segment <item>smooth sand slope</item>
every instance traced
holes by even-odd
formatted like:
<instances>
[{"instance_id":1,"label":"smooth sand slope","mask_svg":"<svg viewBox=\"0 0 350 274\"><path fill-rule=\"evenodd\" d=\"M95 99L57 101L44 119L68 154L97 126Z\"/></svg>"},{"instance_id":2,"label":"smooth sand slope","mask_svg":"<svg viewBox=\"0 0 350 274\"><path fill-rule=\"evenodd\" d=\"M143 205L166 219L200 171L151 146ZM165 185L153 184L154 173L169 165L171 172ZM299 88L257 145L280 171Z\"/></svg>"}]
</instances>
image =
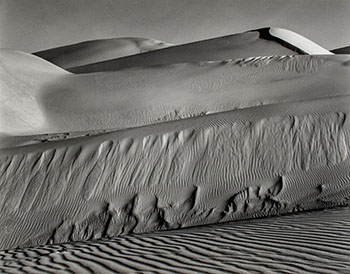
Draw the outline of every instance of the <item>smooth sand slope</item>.
<instances>
[{"instance_id":1,"label":"smooth sand slope","mask_svg":"<svg viewBox=\"0 0 350 274\"><path fill-rule=\"evenodd\" d=\"M306 210L348 204L350 195L349 124L349 96L336 97L279 104L274 104L170 122L103 134L0 150L0 171L1 181L0 206L1 222L0 248L5 249L49 243L55 243L95 239L131 233L138 233L177 228Z\"/></svg>"},{"instance_id":2,"label":"smooth sand slope","mask_svg":"<svg viewBox=\"0 0 350 274\"><path fill-rule=\"evenodd\" d=\"M42 109L41 103L39 99L41 95L40 86L47 85L60 77L67 75L68 72L38 57L23 52L7 50L0 50L0 135L19 131L26 132L32 132L33 128L37 128L46 123L45 113Z\"/></svg>"},{"instance_id":3,"label":"smooth sand slope","mask_svg":"<svg viewBox=\"0 0 350 274\"><path fill-rule=\"evenodd\" d=\"M106 39L87 41L75 44L45 50L34 53L36 55L62 68L67 69L75 67L108 60L136 54L172 46L171 44L152 39L129 37L119 38Z\"/></svg>"},{"instance_id":4,"label":"smooth sand slope","mask_svg":"<svg viewBox=\"0 0 350 274\"><path fill-rule=\"evenodd\" d=\"M350 57L342 55L295 56L252 57L244 59L210 62L189 63L138 68L132 68L116 71L77 75L68 73L36 57L14 52L5 51L1 56L1 84L5 86L1 90L1 116L0 133L12 135L25 135L129 128L235 109L277 103L349 95L350 80L348 76L350 69L349 63ZM40 66L32 71L30 64L39 62ZM13 62L13 56L21 60L21 62ZM28 66L21 65L28 62ZM18 96L21 103L17 103Z\"/></svg>"},{"instance_id":5,"label":"smooth sand slope","mask_svg":"<svg viewBox=\"0 0 350 274\"><path fill-rule=\"evenodd\" d=\"M286 55L295 54L333 54L318 45L304 37L294 32L285 29L275 28L263 28L242 33L195 42L146 53L87 65L68 69L75 73L88 73L100 71L114 70L131 67L151 65L160 65L190 62L209 61L233 59L244 58L255 56Z\"/></svg>"},{"instance_id":6,"label":"smooth sand slope","mask_svg":"<svg viewBox=\"0 0 350 274\"><path fill-rule=\"evenodd\" d=\"M332 274L347 273L350 267L350 211L349 207L298 214L287 216L252 220L179 230L154 233L142 235L123 236L112 240L102 240L91 242L42 246L42 247L0 251L0 273L140 273L239 273L245 274L258 273L268 273L272 274L289 273L303 274L307 273Z\"/></svg>"}]
</instances>

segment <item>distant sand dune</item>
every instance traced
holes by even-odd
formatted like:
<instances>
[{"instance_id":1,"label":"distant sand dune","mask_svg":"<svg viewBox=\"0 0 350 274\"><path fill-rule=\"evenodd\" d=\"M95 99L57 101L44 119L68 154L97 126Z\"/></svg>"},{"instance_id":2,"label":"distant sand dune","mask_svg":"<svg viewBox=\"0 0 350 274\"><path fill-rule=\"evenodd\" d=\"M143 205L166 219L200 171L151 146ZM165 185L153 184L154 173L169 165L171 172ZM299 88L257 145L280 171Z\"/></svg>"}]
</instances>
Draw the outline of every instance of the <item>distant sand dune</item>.
<instances>
[{"instance_id":1,"label":"distant sand dune","mask_svg":"<svg viewBox=\"0 0 350 274\"><path fill-rule=\"evenodd\" d=\"M297 54L326 54L331 55L332 53L300 35L289 30L278 28L263 28L242 33L205 40L192 43L175 46L138 55L131 56L77 67L68 69L72 72L77 73L88 73L100 71L115 70L130 67L153 65L159 65L189 62L209 61L233 59L244 58L255 56L286 55Z\"/></svg>"},{"instance_id":2,"label":"distant sand dune","mask_svg":"<svg viewBox=\"0 0 350 274\"><path fill-rule=\"evenodd\" d=\"M121 235L173 229L346 205L350 203L350 55L335 55L296 33L279 28L265 28L244 33L175 46L152 40L119 39L89 42L41 52L47 58L63 67L92 62L98 62L65 70L35 55L8 50L0 51L0 249L8 249L109 238ZM226 228L224 237L237 242L236 255L242 263L229 261L229 265L241 273L281 266L273 259L279 251L276 245L285 247L285 254L295 259L283 267L290 272L316 270L335 272L342 269L346 254L342 246L324 238L322 245L310 242L322 252L311 251L304 236L295 240L293 248L279 233L270 235L268 225L262 238L261 228L253 229L258 235L238 242ZM114 266L126 271L139 269L142 265L155 266L134 257L125 265L119 264L110 267L103 248L98 243L95 258L80 251L71 254L59 253L57 268L64 267L64 258L70 266L90 272L114 271ZM205 256L221 256L213 248L209 237L186 236L174 239L187 251L186 243ZM138 246L138 238L124 238L131 246L143 249L139 256L153 249L155 243L147 235ZM180 271L192 271L194 266L202 270L219 271L218 265L212 267L197 256ZM252 251L255 246L263 247L261 252L256 251L260 266L245 263L246 258L239 255L239 249ZM165 259L157 252L154 263L171 271L172 267L165 251ZM313 268L304 258L318 262L322 256L336 264L329 268L323 262ZM48 270L41 261L31 260L33 269L40 271ZM152 51L101 62L97 61L145 50ZM19 257L32 254L19 251ZM219 263L226 270L225 261Z\"/></svg>"},{"instance_id":3,"label":"distant sand dune","mask_svg":"<svg viewBox=\"0 0 350 274\"><path fill-rule=\"evenodd\" d=\"M33 69L22 67L22 62L3 63L1 78L3 85L7 85L1 91L2 100L0 133L14 135L28 135L127 128L180 119L212 113L274 103L349 95L349 66L346 65L349 60L349 56L324 56L290 56L252 57L244 59L178 64L139 68L132 68L109 72L77 75L66 72L37 57L30 56L34 61L38 59L45 68ZM54 68L55 73L48 73L47 64ZM23 100L19 105L17 100Z\"/></svg>"},{"instance_id":4,"label":"distant sand dune","mask_svg":"<svg viewBox=\"0 0 350 274\"><path fill-rule=\"evenodd\" d=\"M124 236L111 240L104 240L57 245L53 245L30 248L0 251L0 272L5 273L60 273L143 273L149 272L174 273L268 273L272 274L289 273L296 273L301 274L310 273L331 274L346 273L350 266L350 223L349 219L350 211L349 207L277 217L221 224L173 231L159 232L141 235Z\"/></svg>"},{"instance_id":5,"label":"distant sand dune","mask_svg":"<svg viewBox=\"0 0 350 274\"><path fill-rule=\"evenodd\" d=\"M129 37L123 38L116 38L96 40L88 41L45 50L33 53L36 55L65 69L103 61L122 57L172 46L171 44L152 39Z\"/></svg>"}]
</instances>

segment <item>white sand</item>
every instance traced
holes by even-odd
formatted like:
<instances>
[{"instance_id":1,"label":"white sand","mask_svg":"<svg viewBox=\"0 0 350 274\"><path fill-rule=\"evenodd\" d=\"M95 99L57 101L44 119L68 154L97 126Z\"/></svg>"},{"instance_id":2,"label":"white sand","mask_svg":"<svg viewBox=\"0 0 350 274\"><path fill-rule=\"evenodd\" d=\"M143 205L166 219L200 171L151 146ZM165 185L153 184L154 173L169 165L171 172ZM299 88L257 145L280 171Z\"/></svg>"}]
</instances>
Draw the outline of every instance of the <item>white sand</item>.
<instances>
[{"instance_id":1,"label":"white sand","mask_svg":"<svg viewBox=\"0 0 350 274\"><path fill-rule=\"evenodd\" d=\"M122 57L168 47L173 45L158 40L132 37L127 37L123 38L116 38L97 40L87 41L79 43L41 51L34 53L36 55L53 63L65 69L89 64Z\"/></svg>"},{"instance_id":2,"label":"white sand","mask_svg":"<svg viewBox=\"0 0 350 274\"><path fill-rule=\"evenodd\" d=\"M286 29L276 28L271 28L269 32L272 36L282 40L295 47L296 47L302 51L307 54L328 55L334 54L329 51L325 49L308 39L296 33Z\"/></svg>"}]
</instances>

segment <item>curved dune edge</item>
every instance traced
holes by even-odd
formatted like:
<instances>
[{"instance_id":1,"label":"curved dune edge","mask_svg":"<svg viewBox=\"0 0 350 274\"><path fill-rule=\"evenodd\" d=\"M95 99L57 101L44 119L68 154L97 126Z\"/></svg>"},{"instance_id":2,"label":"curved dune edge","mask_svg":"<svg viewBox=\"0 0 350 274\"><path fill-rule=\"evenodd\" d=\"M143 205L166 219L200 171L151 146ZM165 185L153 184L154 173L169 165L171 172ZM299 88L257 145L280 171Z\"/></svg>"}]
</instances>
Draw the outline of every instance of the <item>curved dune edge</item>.
<instances>
[{"instance_id":1,"label":"curved dune edge","mask_svg":"<svg viewBox=\"0 0 350 274\"><path fill-rule=\"evenodd\" d=\"M0 230L0 249L7 249L45 244L88 240L134 233L142 233L280 214L348 204L350 195L349 151L350 147L348 116L349 97L340 97L257 107L144 127L73 139L0 150L0 174L2 190L0 197Z\"/></svg>"},{"instance_id":2,"label":"curved dune edge","mask_svg":"<svg viewBox=\"0 0 350 274\"><path fill-rule=\"evenodd\" d=\"M29 273L42 273L66 271L77 273L124 273L147 272L176 273L251 273L255 271L265 273L278 274L284 271L290 273L345 273L350 267L349 257L350 221L349 223L350 207L345 207L321 211L302 213L292 215L222 224L140 235L123 236L110 240L104 240L56 245L48 245L39 247L0 251L0 271L4 273L17 273L24 269Z\"/></svg>"},{"instance_id":3,"label":"curved dune edge","mask_svg":"<svg viewBox=\"0 0 350 274\"><path fill-rule=\"evenodd\" d=\"M120 58L69 68L69 71L80 74L83 73L93 73L93 72L117 70L134 67L139 67L161 65L166 65L182 63L192 63L204 61L212 61L232 59L246 58L254 56L289 55L301 54L299 48L286 47L285 43L281 43L281 39L271 39L272 36L267 39L261 34L263 29L258 29L245 32L188 43L148 52Z\"/></svg>"},{"instance_id":4,"label":"curved dune edge","mask_svg":"<svg viewBox=\"0 0 350 274\"><path fill-rule=\"evenodd\" d=\"M252 30L246 32L194 42L186 44L178 45L168 48L156 50L152 52L130 56L79 66L69 68L69 71L76 73L88 73L123 69L131 67L172 64L188 62L211 61L227 59L247 58L254 56L285 55L306 54L319 55L324 54L329 55L333 54L305 37L292 31L285 29L272 27Z\"/></svg>"},{"instance_id":5,"label":"curved dune edge","mask_svg":"<svg viewBox=\"0 0 350 274\"><path fill-rule=\"evenodd\" d=\"M33 53L33 54L42 58L62 68L67 69L77 66L85 65L89 64L127 56L173 46L173 44L160 41L154 39L134 37L123 37L121 38L115 38L86 41L75 44L67 45L61 47L53 48Z\"/></svg>"},{"instance_id":6,"label":"curved dune edge","mask_svg":"<svg viewBox=\"0 0 350 274\"><path fill-rule=\"evenodd\" d=\"M296 48L306 54L315 55L332 55L333 53L327 50L320 46L303 36L295 32L286 29L271 27L273 28L269 28L269 32L272 36L281 40Z\"/></svg>"},{"instance_id":7,"label":"curved dune edge","mask_svg":"<svg viewBox=\"0 0 350 274\"><path fill-rule=\"evenodd\" d=\"M17 68L5 67L2 82L7 85L1 92L12 104L3 103L1 133L11 135L33 135L106 130L129 128L220 112L263 105L348 95L349 91L347 80L349 56L321 56L284 56L254 57L243 59L210 62L190 63L140 68L132 68L110 72L78 75L64 73L48 75L45 71L33 71L29 80L25 73L17 73ZM23 117L24 121L14 121L13 117ZM21 97L22 103L18 103L17 97ZM39 127L37 121L44 121ZM25 88L17 88L26 84ZM12 81L12 75L17 75Z\"/></svg>"},{"instance_id":8,"label":"curved dune edge","mask_svg":"<svg viewBox=\"0 0 350 274\"><path fill-rule=\"evenodd\" d=\"M45 113L38 98L40 95L39 87L53 81L57 81L60 78L64 78L72 74L59 67L41 58L25 52L9 50L0 50L0 136L12 136L12 130L17 131L30 132L34 128L45 133L46 123Z\"/></svg>"}]
</instances>

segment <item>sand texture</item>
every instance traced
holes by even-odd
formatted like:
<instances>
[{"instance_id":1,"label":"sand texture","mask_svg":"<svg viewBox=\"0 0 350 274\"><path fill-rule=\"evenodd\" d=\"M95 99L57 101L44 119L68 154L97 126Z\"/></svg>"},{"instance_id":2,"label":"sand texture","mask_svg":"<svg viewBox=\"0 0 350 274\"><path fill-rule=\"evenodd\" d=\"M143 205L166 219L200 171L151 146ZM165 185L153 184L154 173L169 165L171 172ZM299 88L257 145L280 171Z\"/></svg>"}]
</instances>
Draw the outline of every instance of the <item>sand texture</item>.
<instances>
[{"instance_id":1,"label":"sand texture","mask_svg":"<svg viewBox=\"0 0 350 274\"><path fill-rule=\"evenodd\" d=\"M268 105L153 125L92 136L74 138L0 150L1 193L0 197L1 219L0 226L3 232L0 237L0 247L4 249L50 243L95 239L130 233L139 233L248 218L344 204L348 203L350 195L349 180L349 125L346 118L349 114L349 96L299 102Z\"/></svg>"},{"instance_id":2,"label":"sand texture","mask_svg":"<svg viewBox=\"0 0 350 274\"><path fill-rule=\"evenodd\" d=\"M17 51L1 50L0 57L0 249L11 249L89 240L175 229L348 205L350 200L350 55L336 55L293 32L275 28L266 28L239 34L177 46L153 40L137 40L129 38L88 42L44 51L35 55ZM117 58L144 50L148 52Z\"/></svg>"},{"instance_id":3,"label":"sand texture","mask_svg":"<svg viewBox=\"0 0 350 274\"><path fill-rule=\"evenodd\" d=\"M350 267L350 234L349 207L343 208L278 217L251 220L239 222L212 225L181 230L158 232L141 235L122 236L112 240L103 240L57 245L51 245L29 248L0 251L0 273L85 273L225 273L265 273L278 274L283 273L312 274L316 273L325 274L347 274Z\"/></svg>"},{"instance_id":4,"label":"sand texture","mask_svg":"<svg viewBox=\"0 0 350 274\"><path fill-rule=\"evenodd\" d=\"M1 73L1 114L0 133L11 135L27 135L130 128L218 112L283 102L289 102L349 95L350 80L348 76L350 71L349 61L350 57L346 55L290 56L274 56L207 62L177 64L142 68L131 68L103 73L71 74L37 57L19 52L3 51Z\"/></svg>"}]
</instances>

